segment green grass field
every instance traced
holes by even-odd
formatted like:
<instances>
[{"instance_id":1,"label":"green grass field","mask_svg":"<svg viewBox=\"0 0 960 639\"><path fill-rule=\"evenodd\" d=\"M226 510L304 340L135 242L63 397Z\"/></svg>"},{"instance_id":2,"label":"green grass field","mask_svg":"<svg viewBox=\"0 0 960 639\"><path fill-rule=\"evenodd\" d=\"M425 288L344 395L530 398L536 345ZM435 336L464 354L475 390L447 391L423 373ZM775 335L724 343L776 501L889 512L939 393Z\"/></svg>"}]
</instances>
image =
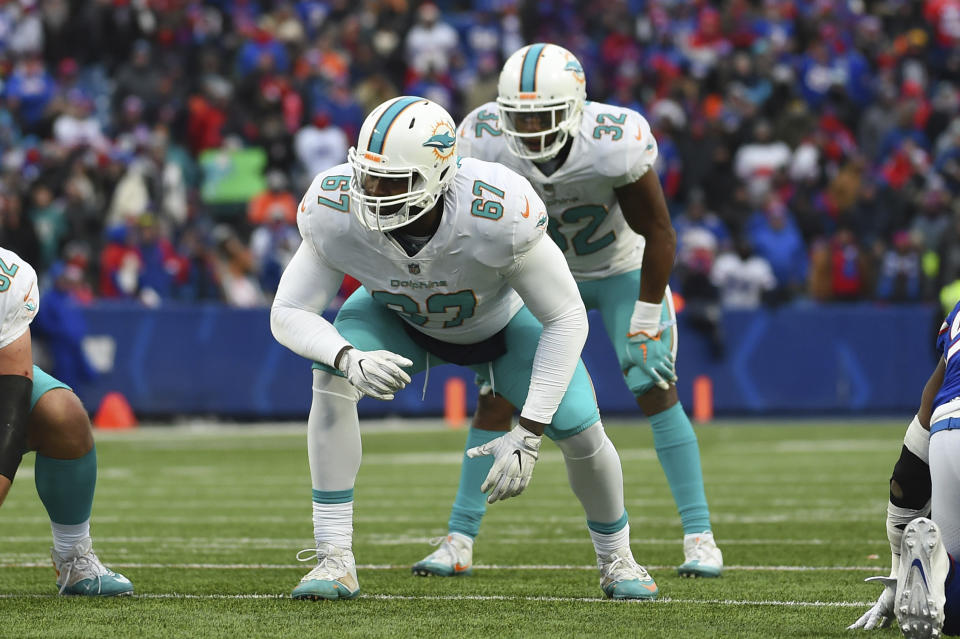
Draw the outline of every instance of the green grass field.
<instances>
[{"instance_id":1,"label":"green grass field","mask_svg":"<svg viewBox=\"0 0 960 639\"><path fill-rule=\"evenodd\" d=\"M607 428L623 460L634 553L659 582L660 600L646 603L604 601L581 509L569 489L559 451L546 443L531 486L521 497L491 506L476 546L474 576L452 579L413 577L408 566L431 550L426 540L443 533L458 476L464 432L443 429L439 424L391 421L364 424L364 460L356 486L355 551L362 594L356 601L296 602L287 597L309 566L295 562L296 551L312 546L310 484L303 427L142 428L135 432L98 434L99 482L93 517L93 542L102 561L132 579L138 595L117 601L58 598L49 561L50 529L32 483L32 455L27 457L0 517L0 637L273 637L380 636L485 637L579 636L612 637L850 637L845 628L879 596L879 587L861 581L890 568L884 524L888 480L907 421L721 422L697 428L715 533L725 555L726 573L719 580L681 580L674 569L682 560L680 524L646 426L610 418ZM895 628L871 633L878 637L900 636Z\"/></svg>"}]
</instances>

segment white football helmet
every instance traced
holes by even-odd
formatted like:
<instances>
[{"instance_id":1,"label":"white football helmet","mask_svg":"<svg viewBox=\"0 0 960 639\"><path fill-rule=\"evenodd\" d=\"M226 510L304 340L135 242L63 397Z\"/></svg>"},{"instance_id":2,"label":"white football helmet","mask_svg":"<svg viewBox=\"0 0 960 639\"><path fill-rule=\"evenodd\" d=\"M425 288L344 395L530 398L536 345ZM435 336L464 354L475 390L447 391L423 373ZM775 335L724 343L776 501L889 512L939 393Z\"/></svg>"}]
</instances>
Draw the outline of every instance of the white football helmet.
<instances>
[{"instance_id":1,"label":"white football helmet","mask_svg":"<svg viewBox=\"0 0 960 639\"><path fill-rule=\"evenodd\" d=\"M361 128L357 145L348 151L348 161L352 168L351 195L359 204L353 208L360 222L368 229L386 232L408 224L429 211L453 180L457 169L456 146L456 131L452 117L439 105L421 97L402 96L383 103L368 115ZM401 191L398 184L394 194L384 194L377 186L380 180L406 180L406 187Z\"/></svg>"},{"instance_id":2,"label":"white football helmet","mask_svg":"<svg viewBox=\"0 0 960 639\"><path fill-rule=\"evenodd\" d=\"M562 47L553 44L537 43L521 48L508 58L499 77L498 99L500 127L506 136L509 150L518 157L538 161L548 160L558 154L570 135L574 135L579 127L586 98L585 77L582 67L574 55ZM540 121L534 124L528 121L537 115Z\"/></svg>"}]
</instances>

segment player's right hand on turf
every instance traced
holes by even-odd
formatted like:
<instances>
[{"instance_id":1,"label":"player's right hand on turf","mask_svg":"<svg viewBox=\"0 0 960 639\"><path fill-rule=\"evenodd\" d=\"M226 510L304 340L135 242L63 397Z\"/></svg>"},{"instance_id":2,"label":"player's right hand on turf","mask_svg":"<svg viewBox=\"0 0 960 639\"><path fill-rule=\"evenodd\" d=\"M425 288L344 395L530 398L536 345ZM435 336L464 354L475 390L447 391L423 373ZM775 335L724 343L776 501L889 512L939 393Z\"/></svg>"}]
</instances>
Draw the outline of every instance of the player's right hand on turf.
<instances>
[{"instance_id":1,"label":"player's right hand on turf","mask_svg":"<svg viewBox=\"0 0 960 639\"><path fill-rule=\"evenodd\" d=\"M879 581L884 584L884 589L876 603L855 622L846 629L862 629L867 630L885 628L889 626L894 616L894 599L896 587L896 578L890 577L871 577L864 581Z\"/></svg>"},{"instance_id":2,"label":"player's right hand on turf","mask_svg":"<svg viewBox=\"0 0 960 639\"><path fill-rule=\"evenodd\" d=\"M386 350L364 351L354 348L350 348L343 353L338 367L359 391L373 398L383 400L392 400L395 393L405 387L411 378L401 367L409 367L414 364L404 357Z\"/></svg>"},{"instance_id":3,"label":"player's right hand on turf","mask_svg":"<svg viewBox=\"0 0 960 639\"><path fill-rule=\"evenodd\" d=\"M532 433L522 426L518 425L504 435L485 444L467 450L466 455L471 458L487 455L494 456L494 463L481 487L482 492L490 491L487 502L492 504L496 501L519 495L529 484L538 455L542 436Z\"/></svg>"}]
</instances>

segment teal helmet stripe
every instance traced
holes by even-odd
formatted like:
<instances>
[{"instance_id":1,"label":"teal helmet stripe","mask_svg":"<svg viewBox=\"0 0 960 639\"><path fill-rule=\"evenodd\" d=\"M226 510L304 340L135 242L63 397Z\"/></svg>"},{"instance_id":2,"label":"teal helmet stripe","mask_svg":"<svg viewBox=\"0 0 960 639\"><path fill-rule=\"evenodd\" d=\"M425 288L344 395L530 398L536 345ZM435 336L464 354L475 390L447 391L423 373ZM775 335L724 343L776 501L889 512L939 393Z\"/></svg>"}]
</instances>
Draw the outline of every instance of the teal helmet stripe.
<instances>
[{"instance_id":1,"label":"teal helmet stripe","mask_svg":"<svg viewBox=\"0 0 960 639\"><path fill-rule=\"evenodd\" d=\"M369 151L374 153L381 154L387 133L394 121L400 114L405 109L412 104L421 100L422 98L411 96L405 96L398 99L388 108L384 112L377 121L373 130L368 147Z\"/></svg>"},{"instance_id":2,"label":"teal helmet stripe","mask_svg":"<svg viewBox=\"0 0 960 639\"><path fill-rule=\"evenodd\" d=\"M546 44L542 43L538 43L530 46L524 56L520 82L520 92L536 92L536 73L540 55Z\"/></svg>"}]
</instances>

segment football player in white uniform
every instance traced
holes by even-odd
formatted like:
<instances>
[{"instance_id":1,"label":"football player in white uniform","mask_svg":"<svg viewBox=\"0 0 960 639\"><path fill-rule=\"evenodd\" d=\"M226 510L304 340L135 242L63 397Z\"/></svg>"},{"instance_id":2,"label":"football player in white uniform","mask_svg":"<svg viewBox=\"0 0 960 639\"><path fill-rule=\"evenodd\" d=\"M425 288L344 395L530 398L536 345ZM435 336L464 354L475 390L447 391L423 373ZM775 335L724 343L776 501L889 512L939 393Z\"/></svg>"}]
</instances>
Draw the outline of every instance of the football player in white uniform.
<instances>
[{"instance_id":1,"label":"football player in white uniform","mask_svg":"<svg viewBox=\"0 0 960 639\"><path fill-rule=\"evenodd\" d=\"M37 451L35 463L35 485L51 522L54 544L51 552L60 594L95 596L131 595L134 588L127 578L106 568L93 551L90 535L90 519L97 475L97 462L90 421L82 404L69 387L33 365L30 326L39 309L39 294L35 269L11 251L0 248L0 440L0 505L4 502L25 451Z\"/></svg>"},{"instance_id":2,"label":"football player in white uniform","mask_svg":"<svg viewBox=\"0 0 960 639\"><path fill-rule=\"evenodd\" d=\"M674 306L667 283L673 266L676 239L654 165L658 146L644 117L629 109L586 101L584 73L578 60L563 47L540 43L518 49L506 62L500 75L497 100L473 110L460 125L458 135L461 155L500 163L528 178L547 206L550 236L562 250L587 308L599 309L627 383L652 426L655 448L678 508L684 532L684 561L678 571L683 576L719 577L722 571L722 555L713 538L702 478L697 438L676 394L674 364L677 346ZM448 523L448 535L435 541L441 547L412 567L415 575L461 575L472 562L472 546L486 508L478 488L485 471L481 460L465 459L458 491ZM472 447L509 428L515 407L481 381L481 396L466 445Z\"/></svg>"},{"instance_id":3,"label":"football player in white uniform","mask_svg":"<svg viewBox=\"0 0 960 639\"><path fill-rule=\"evenodd\" d=\"M359 592L352 545L354 482L360 465L361 447L356 403L363 394L387 401L410 381L409 375L444 362L461 364L487 376L494 388L522 408L518 426L467 451L467 456L490 460L482 487L490 503L520 494L529 483L544 432L563 452L571 485L590 522L604 592L612 598L654 598L658 587L631 555L619 457L602 426L589 379L579 357L587 332L586 311L558 246L545 238L547 219L544 205L527 180L501 165L457 157L455 124L443 108L423 98L405 96L383 103L366 118L348 162L316 176L301 204L297 222L304 241L284 273L270 314L274 337L295 352L314 361L313 398L308 421L308 448L313 490L315 548L306 551L319 561L292 592L296 599L349 599ZM347 272L364 285L345 302L332 324L321 316Z\"/></svg>"}]
</instances>

